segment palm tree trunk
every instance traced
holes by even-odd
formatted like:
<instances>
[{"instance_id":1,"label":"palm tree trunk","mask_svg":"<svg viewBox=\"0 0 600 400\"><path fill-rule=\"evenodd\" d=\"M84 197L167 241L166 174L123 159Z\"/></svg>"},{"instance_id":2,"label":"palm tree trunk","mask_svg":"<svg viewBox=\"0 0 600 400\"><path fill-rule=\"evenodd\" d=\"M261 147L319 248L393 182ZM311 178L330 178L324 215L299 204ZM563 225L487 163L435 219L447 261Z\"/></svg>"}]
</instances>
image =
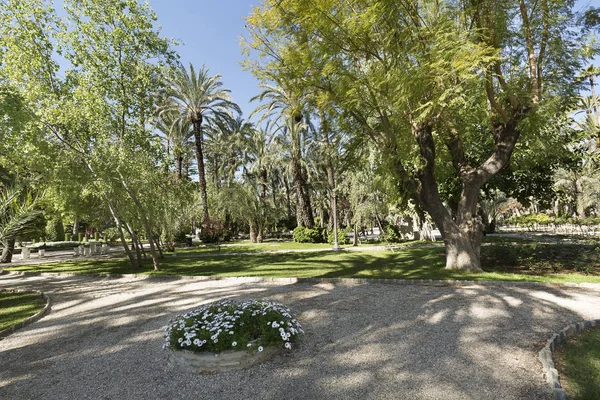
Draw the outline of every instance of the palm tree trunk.
<instances>
[{"instance_id":1,"label":"palm tree trunk","mask_svg":"<svg viewBox=\"0 0 600 400\"><path fill-rule=\"evenodd\" d=\"M304 174L301 166L298 160L292 160L292 170L294 177L294 182L297 204L296 217L297 215L297 222L299 226L303 226L307 228L314 228L314 221L310 199Z\"/></svg>"},{"instance_id":2,"label":"palm tree trunk","mask_svg":"<svg viewBox=\"0 0 600 400\"><path fill-rule=\"evenodd\" d=\"M13 238L7 240L7 246L4 247L2 253L0 257L0 263L11 263L13 254L14 254L15 243L15 239Z\"/></svg>"},{"instance_id":3,"label":"palm tree trunk","mask_svg":"<svg viewBox=\"0 0 600 400\"><path fill-rule=\"evenodd\" d=\"M176 177L177 181L181 181L182 177L182 171L183 167L182 166L183 162L183 158L180 152L176 152L175 156L176 166Z\"/></svg>"},{"instance_id":4,"label":"palm tree trunk","mask_svg":"<svg viewBox=\"0 0 600 400\"><path fill-rule=\"evenodd\" d=\"M194 135L199 179L200 193L202 204L202 225L209 218L207 198L207 188L205 172L204 158L202 146L202 140L201 121L195 120L193 121L194 131Z\"/></svg>"}]
</instances>

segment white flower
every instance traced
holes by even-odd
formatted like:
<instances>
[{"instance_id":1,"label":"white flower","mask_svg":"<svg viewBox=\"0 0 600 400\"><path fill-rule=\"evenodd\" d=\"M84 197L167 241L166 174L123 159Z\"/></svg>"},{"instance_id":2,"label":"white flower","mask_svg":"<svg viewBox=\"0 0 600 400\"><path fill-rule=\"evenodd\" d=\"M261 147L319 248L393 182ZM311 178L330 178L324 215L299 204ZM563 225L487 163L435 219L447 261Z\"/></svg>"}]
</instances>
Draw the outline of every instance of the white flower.
<instances>
[{"instance_id":1,"label":"white flower","mask_svg":"<svg viewBox=\"0 0 600 400\"><path fill-rule=\"evenodd\" d=\"M229 334L232 335L234 334L234 331L229 331Z\"/></svg>"},{"instance_id":2,"label":"white flower","mask_svg":"<svg viewBox=\"0 0 600 400\"><path fill-rule=\"evenodd\" d=\"M259 352L262 352L263 351L263 347L261 346L259 346L258 349Z\"/></svg>"},{"instance_id":3,"label":"white flower","mask_svg":"<svg viewBox=\"0 0 600 400\"><path fill-rule=\"evenodd\" d=\"M231 347L233 347L237 346L237 342L235 341L233 341L231 345L233 346Z\"/></svg>"},{"instance_id":4,"label":"white flower","mask_svg":"<svg viewBox=\"0 0 600 400\"><path fill-rule=\"evenodd\" d=\"M213 341L214 343L218 343L218 339L214 339Z\"/></svg>"},{"instance_id":5,"label":"white flower","mask_svg":"<svg viewBox=\"0 0 600 400\"><path fill-rule=\"evenodd\" d=\"M290 349L291 349L291 344L290 342L286 342L284 346L285 348Z\"/></svg>"},{"instance_id":6,"label":"white flower","mask_svg":"<svg viewBox=\"0 0 600 400\"><path fill-rule=\"evenodd\" d=\"M247 346L247 347L251 347L252 345L252 343L248 343Z\"/></svg>"}]
</instances>

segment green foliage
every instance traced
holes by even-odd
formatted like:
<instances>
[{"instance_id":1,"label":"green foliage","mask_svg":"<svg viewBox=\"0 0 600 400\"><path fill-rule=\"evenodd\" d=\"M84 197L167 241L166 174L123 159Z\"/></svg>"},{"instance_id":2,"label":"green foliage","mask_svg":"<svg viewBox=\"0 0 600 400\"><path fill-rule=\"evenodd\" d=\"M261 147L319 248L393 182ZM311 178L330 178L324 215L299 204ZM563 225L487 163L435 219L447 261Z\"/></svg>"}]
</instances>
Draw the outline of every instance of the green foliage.
<instances>
[{"instance_id":1,"label":"green foliage","mask_svg":"<svg viewBox=\"0 0 600 400\"><path fill-rule=\"evenodd\" d=\"M165 343L163 347L175 350L188 350L198 352L207 351L217 353L227 350L236 350L253 352L262 351L264 347L275 346L291 349L291 343L295 342L299 334L303 333L302 326L290 310L279 304L264 300L251 300L240 302L229 300L222 300L215 303L209 304L180 315L170 322L165 334Z\"/></svg>"},{"instance_id":2,"label":"green foliage","mask_svg":"<svg viewBox=\"0 0 600 400\"><path fill-rule=\"evenodd\" d=\"M55 242L63 240L65 236L64 226L60 218L54 218L46 222L45 231L45 240Z\"/></svg>"},{"instance_id":3,"label":"green foliage","mask_svg":"<svg viewBox=\"0 0 600 400\"><path fill-rule=\"evenodd\" d=\"M337 232L338 240L338 244L341 245L345 245L350 243L350 239L346 233L343 229L338 229L338 234ZM333 230L331 230L328 235L328 240L326 241L330 244L334 244L334 234Z\"/></svg>"},{"instance_id":4,"label":"green foliage","mask_svg":"<svg viewBox=\"0 0 600 400\"><path fill-rule=\"evenodd\" d=\"M302 226L298 226L294 229L292 237L295 242L302 243L323 243L324 239L323 235L324 231L320 228L314 227L316 228L307 228Z\"/></svg>"},{"instance_id":5,"label":"green foliage","mask_svg":"<svg viewBox=\"0 0 600 400\"><path fill-rule=\"evenodd\" d=\"M4 188L0 187L0 244L7 246L8 240L13 239L25 238L37 232L37 228L36 224L41 217L42 211L38 208L39 197L34 197L31 192L25 192L24 187L15 186Z\"/></svg>"},{"instance_id":6,"label":"green foliage","mask_svg":"<svg viewBox=\"0 0 600 400\"><path fill-rule=\"evenodd\" d=\"M226 240L225 239L225 229L223 223L219 219L215 218L209 218L204 221L204 223L200 233L200 238L203 243L214 243Z\"/></svg>"},{"instance_id":7,"label":"green foliage","mask_svg":"<svg viewBox=\"0 0 600 400\"><path fill-rule=\"evenodd\" d=\"M399 229L396 225L391 224L387 224L389 225L384 226L384 236L386 241L392 243L398 243L402 241L402 236Z\"/></svg>"}]
</instances>

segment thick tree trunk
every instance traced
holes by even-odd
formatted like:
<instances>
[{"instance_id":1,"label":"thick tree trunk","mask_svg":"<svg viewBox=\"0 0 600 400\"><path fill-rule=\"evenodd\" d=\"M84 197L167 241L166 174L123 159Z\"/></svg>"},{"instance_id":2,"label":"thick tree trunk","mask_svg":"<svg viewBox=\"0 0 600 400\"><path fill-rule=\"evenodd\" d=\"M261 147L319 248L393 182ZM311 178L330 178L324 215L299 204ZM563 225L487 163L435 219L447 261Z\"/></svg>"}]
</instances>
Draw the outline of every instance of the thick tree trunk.
<instances>
[{"instance_id":1,"label":"thick tree trunk","mask_svg":"<svg viewBox=\"0 0 600 400\"><path fill-rule=\"evenodd\" d=\"M12 257L14 253L15 244L15 240L14 238L12 239L8 239L7 242L7 246L3 248L2 255L1 253L0 259L0 263L11 263L12 261Z\"/></svg>"},{"instance_id":2,"label":"thick tree trunk","mask_svg":"<svg viewBox=\"0 0 600 400\"><path fill-rule=\"evenodd\" d=\"M202 225L209 218L208 207L207 190L207 186L205 172L205 168L203 151L202 144L202 132L201 128L202 118L200 115L200 118L193 121L195 145L198 168L199 181L200 193L202 205Z\"/></svg>"},{"instance_id":3,"label":"thick tree trunk","mask_svg":"<svg viewBox=\"0 0 600 400\"><path fill-rule=\"evenodd\" d=\"M262 243L263 241L263 232L264 228L262 224L261 223L257 223L256 238L256 242L258 243Z\"/></svg>"},{"instance_id":4,"label":"thick tree trunk","mask_svg":"<svg viewBox=\"0 0 600 400\"><path fill-rule=\"evenodd\" d=\"M300 162L297 160L292 160L292 170L294 177L294 185L297 203L296 209L297 223L300 226L308 228L314 228L314 219L309 195L305 177Z\"/></svg>"}]
</instances>

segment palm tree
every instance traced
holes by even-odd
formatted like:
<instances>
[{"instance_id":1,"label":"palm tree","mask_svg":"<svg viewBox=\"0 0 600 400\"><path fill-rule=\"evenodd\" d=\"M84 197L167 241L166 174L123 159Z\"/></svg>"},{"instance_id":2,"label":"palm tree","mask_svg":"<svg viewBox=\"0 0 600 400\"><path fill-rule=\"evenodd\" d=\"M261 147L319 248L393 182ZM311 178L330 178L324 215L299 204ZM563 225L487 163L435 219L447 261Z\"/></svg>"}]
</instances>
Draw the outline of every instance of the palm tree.
<instances>
[{"instance_id":1,"label":"palm tree","mask_svg":"<svg viewBox=\"0 0 600 400\"><path fill-rule=\"evenodd\" d=\"M208 219L208 207L203 148L203 125L215 124L219 121L230 119L232 115L231 110L241 113L239 106L231 100L229 89L222 89L221 75L209 76L208 69L204 65L198 74L190 62L189 72L181 63L166 83L167 88L166 93L167 103L161 107L160 113L175 109L179 114L181 119L192 123L198 168L200 194L202 205L202 223Z\"/></svg>"},{"instance_id":2,"label":"palm tree","mask_svg":"<svg viewBox=\"0 0 600 400\"><path fill-rule=\"evenodd\" d=\"M297 205L296 213L298 225L310 228L314 227L314 220L310 198L307 173L303 157L303 152L308 125L303 122L305 118L303 114L305 108L308 103L308 99L305 94L287 89L281 85L276 86L263 84L264 91L250 101L257 100L263 102L254 110L253 114L263 112L262 120L273 116L282 121L281 130L287 138L286 142L290 152L290 161L294 182Z\"/></svg>"},{"instance_id":3,"label":"palm tree","mask_svg":"<svg viewBox=\"0 0 600 400\"><path fill-rule=\"evenodd\" d=\"M175 110L170 110L163 113L153 121L155 128L163 134L167 144L167 156L172 149L175 164L176 178L179 182L182 178L182 173L184 161L189 154L190 144L190 140L193 135L192 127L190 121L180 118L179 113Z\"/></svg>"},{"instance_id":4,"label":"palm tree","mask_svg":"<svg viewBox=\"0 0 600 400\"><path fill-rule=\"evenodd\" d=\"M16 239L33 231L35 219L41 215L42 211L36 209L39 198L35 198L29 193L24 193L24 189L19 186L11 186L13 187L0 188L0 244L4 247L0 259L0 263L10 263L12 259L12 254Z\"/></svg>"}]
</instances>

